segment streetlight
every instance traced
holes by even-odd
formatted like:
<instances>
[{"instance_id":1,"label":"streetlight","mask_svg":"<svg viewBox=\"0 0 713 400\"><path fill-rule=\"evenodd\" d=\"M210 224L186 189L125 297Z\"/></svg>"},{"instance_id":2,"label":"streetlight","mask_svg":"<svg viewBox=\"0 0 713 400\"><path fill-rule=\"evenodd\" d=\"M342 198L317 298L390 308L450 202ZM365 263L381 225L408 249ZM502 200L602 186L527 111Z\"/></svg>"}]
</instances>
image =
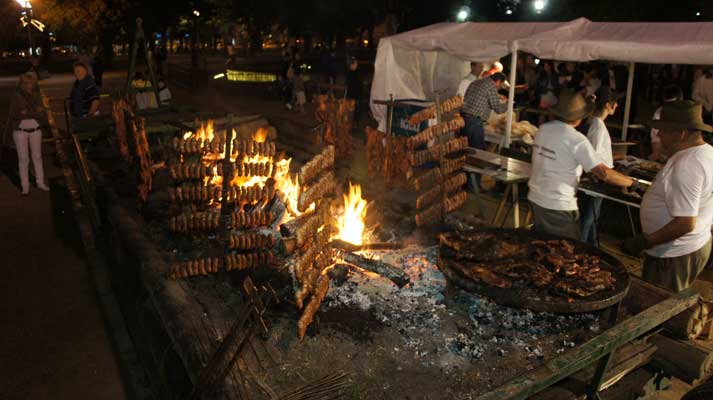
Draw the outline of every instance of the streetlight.
<instances>
[{"instance_id":1,"label":"streetlight","mask_svg":"<svg viewBox=\"0 0 713 400\"><path fill-rule=\"evenodd\" d=\"M193 10L193 15L197 17L199 17L200 16L200 12L197 10Z\"/></svg>"},{"instance_id":2,"label":"streetlight","mask_svg":"<svg viewBox=\"0 0 713 400\"><path fill-rule=\"evenodd\" d=\"M463 22L467 20L470 16L471 11L469 7L468 6L464 6L462 7L461 7L456 15L456 18L458 22Z\"/></svg>"},{"instance_id":3,"label":"streetlight","mask_svg":"<svg viewBox=\"0 0 713 400\"><path fill-rule=\"evenodd\" d=\"M536 0L534 3L534 7L537 14L538 12L538 14L542 13L546 6L546 1L544 0Z\"/></svg>"}]
</instances>

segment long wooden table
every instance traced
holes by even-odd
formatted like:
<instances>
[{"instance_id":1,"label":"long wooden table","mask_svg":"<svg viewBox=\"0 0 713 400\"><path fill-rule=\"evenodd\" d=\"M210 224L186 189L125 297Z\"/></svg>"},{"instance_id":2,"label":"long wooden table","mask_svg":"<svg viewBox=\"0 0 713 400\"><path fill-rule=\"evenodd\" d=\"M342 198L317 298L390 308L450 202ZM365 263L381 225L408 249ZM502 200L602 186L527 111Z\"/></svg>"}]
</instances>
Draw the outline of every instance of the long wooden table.
<instances>
[{"instance_id":1,"label":"long wooden table","mask_svg":"<svg viewBox=\"0 0 713 400\"><path fill-rule=\"evenodd\" d=\"M501 182L507 186L503 197L500 201L495 215L493 219L493 225L500 226L499 222L502 216L503 224L507 214L503 215L508 199L512 195L513 211L514 217L513 224L516 229L520 226L519 204L520 206L518 184L528 182L531 171L531 164L523 161L482 150L468 147L468 155L464 169L466 172L479 174L490 177L496 181ZM480 197L477 189L476 192L476 199L479 209L482 211Z\"/></svg>"}]
</instances>

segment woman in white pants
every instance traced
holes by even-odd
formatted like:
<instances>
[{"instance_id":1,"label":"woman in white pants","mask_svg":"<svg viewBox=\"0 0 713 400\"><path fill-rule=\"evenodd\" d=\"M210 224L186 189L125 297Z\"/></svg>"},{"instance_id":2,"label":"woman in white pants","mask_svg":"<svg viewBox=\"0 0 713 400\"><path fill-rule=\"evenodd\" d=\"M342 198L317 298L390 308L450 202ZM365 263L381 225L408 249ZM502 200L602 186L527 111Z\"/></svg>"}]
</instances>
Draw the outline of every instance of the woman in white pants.
<instances>
[{"instance_id":1,"label":"woman in white pants","mask_svg":"<svg viewBox=\"0 0 713 400\"><path fill-rule=\"evenodd\" d=\"M13 95L11 105L11 113L14 142L16 146L20 178L23 196L29 194L29 163L31 154L38 188L44 191L50 191L45 182L42 155L42 134L39 121L43 120L45 116L35 74L30 72L22 75L17 89Z\"/></svg>"}]
</instances>

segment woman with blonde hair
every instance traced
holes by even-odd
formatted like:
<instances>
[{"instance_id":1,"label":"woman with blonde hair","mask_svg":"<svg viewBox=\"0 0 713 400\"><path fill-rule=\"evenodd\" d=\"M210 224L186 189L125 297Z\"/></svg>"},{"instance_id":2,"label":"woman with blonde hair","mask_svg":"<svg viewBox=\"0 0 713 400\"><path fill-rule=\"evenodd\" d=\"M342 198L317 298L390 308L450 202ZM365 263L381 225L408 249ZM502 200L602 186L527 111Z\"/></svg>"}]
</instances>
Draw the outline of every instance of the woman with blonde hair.
<instances>
[{"instance_id":1,"label":"woman with blonde hair","mask_svg":"<svg viewBox=\"0 0 713 400\"><path fill-rule=\"evenodd\" d=\"M21 75L18 87L12 95L10 113L14 142L16 147L21 185L23 195L29 194L29 172L30 152L35 173L37 187L44 191L50 191L45 182L42 155L42 133L39 122L45 118L44 108L41 101L36 75L31 72Z\"/></svg>"}]
</instances>

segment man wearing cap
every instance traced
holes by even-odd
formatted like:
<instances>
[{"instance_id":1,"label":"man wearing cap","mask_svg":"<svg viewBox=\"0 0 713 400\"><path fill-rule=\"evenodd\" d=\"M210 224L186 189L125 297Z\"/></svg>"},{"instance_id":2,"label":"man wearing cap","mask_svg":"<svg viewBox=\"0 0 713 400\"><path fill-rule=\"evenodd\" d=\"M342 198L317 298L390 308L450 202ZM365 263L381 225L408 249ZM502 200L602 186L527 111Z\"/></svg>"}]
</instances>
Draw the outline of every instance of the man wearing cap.
<instances>
[{"instance_id":1,"label":"man wearing cap","mask_svg":"<svg viewBox=\"0 0 713 400\"><path fill-rule=\"evenodd\" d=\"M583 171L590 172L600 180L616 186L629 187L636 190L639 185L633 180L615 171L606 165L587 138L575 129L578 125L594 111L594 103L586 100L581 94L568 90L562 92L558 104L549 110L557 119L542 125L534 140L532 156L532 167L528 197L534 218L535 229L563 237L580 240L581 234L576 193L579 179Z\"/></svg>"},{"instance_id":2,"label":"man wearing cap","mask_svg":"<svg viewBox=\"0 0 713 400\"><path fill-rule=\"evenodd\" d=\"M461 114L465 122L465 126L463 131L468 138L469 146L479 149L485 149L485 135L484 124L490 116L491 112L501 114L507 111L507 104L501 100L497 90L510 87L504 74L500 73L496 73L488 77L474 81L469 85L464 97L464 104L461 110ZM476 185L480 186L480 176L476 174ZM474 187L474 190L479 190L479 187Z\"/></svg>"},{"instance_id":3,"label":"man wearing cap","mask_svg":"<svg viewBox=\"0 0 713 400\"><path fill-rule=\"evenodd\" d=\"M479 62L470 62L470 73L460 82L458 87L457 94L464 98L467 90L471 83L481 78L484 68L484 64Z\"/></svg>"},{"instance_id":4,"label":"man wearing cap","mask_svg":"<svg viewBox=\"0 0 713 400\"><path fill-rule=\"evenodd\" d=\"M704 142L701 132L713 132L713 127L704 123L700 104L689 101L676 101L663 105L660 120L651 122L653 127L658 129L663 151L669 158L642 200L640 215L643 233L624 241L623 248L625 252L638 256L642 251L646 252L642 275L643 279L676 292L689 287L705 267L711 251L711 226L713 218L713 147Z\"/></svg>"}]
</instances>

